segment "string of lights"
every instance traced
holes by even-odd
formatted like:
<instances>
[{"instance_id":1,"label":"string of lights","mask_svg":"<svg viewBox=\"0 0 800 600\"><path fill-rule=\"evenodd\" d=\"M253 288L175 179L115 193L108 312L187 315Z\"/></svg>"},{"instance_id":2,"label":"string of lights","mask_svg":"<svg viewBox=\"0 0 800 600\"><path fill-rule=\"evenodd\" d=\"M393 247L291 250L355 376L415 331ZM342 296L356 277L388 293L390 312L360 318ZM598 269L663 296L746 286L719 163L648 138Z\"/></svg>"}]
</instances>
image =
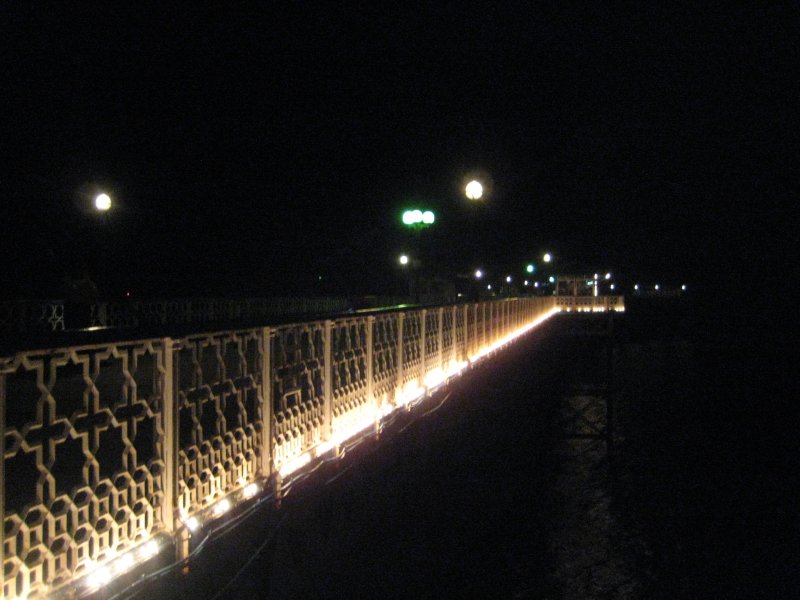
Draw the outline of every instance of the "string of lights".
<instances>
[{"instance_id":1,"label":"string of lights","mask_svg":"<svg viewBox=\"0 0 800 600\"><path fill-rule=\"evenodd\" d=\"M137 596L143 586L170 574L183 567L201 554L209 545L234 531L248 519L277 497L275 490L257 499L250 507L235 516L220 523L205 532L205 536L191 551L186 559L173 562L132 582L114 595L110 596L108 600L129 600ZM289 478L281 482L279 498L285 501L296 485L307 479L324 465L340 461L351 451L358 447L365 441L375 437L375 430L366 429L358 435L351 438L341 445L337 455L324 456L308 469L295 473ZM241 575L258 556L277 532L289 513L285 513L262 544L250 555L243 565L213 598L219 598ZM409 427L439 410L452 395L449 391L436 406L412 419L393 435L398 436ZM391 427L402 413L397 410L380 424L379 433ZM329 485L351 470L354 465L351 464L324 482L325 486ZM407 403L406 408L411 411L428 397L423 395Z\"/></svg>"}]
</instances>

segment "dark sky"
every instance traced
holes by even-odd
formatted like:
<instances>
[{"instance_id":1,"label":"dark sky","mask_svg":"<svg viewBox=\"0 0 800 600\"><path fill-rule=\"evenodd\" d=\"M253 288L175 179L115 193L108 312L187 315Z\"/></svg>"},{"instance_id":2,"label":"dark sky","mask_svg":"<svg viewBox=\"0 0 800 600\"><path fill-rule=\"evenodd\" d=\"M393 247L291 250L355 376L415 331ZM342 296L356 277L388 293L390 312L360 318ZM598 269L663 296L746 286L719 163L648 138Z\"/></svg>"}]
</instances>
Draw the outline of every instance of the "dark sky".
<instances>
[{"instance_id":1,"label":"dark sky","mask_svg":"<svg viewBox=\"0 0 800 600\"><path fill-rule=\"evenodd\" d=\"M796 187L799 9L777 5L745 11L641 2L615 7L588 4L488 3L481 7L455 2L369 6L350 11L308 3L251 10L225 6L211 9L180 3L45 4L21 2L0 7L2 135L0 139L0 198L2 209L3 295L56 296L63 273L85 262L108 296L130 289L140 295L226 294L232 296L349 289L380 294L397 290L396 255L417 243L398 225L401 208L415 206L437 210L438 224L419 239L428 265L445 275L467 271L479 264L494 274L517 269L547 248L563 259L631 274L695 281L731 257L755 270L775 268L775 230L789 215L783 210ZM482 174L492 191L480 206L469 206L460 190L470 174ZM113 196L115 209L101 219L88 208L100 188Z\"/></svg>"}]
</instances>

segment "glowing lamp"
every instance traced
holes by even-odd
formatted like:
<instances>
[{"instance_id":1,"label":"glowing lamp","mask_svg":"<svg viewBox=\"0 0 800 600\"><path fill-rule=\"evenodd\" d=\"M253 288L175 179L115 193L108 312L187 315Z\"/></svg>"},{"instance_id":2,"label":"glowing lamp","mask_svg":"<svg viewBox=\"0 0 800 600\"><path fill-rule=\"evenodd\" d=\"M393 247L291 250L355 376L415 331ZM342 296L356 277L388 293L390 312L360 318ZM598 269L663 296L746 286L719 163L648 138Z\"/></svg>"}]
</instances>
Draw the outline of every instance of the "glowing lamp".
<instances>
[{"instance_id":1,"label":"glowing lamp","mask_svg":"<svg viewBox=\"0 0 800 600\"><path fill-rule=\"evenodd\" d=\"M480 182L474 180L469 182L466 186L465 191L466 197L471 200L477 200L481 198L483 194L483 187Z\"/></svg>"},{"instance_id":2,"label":"glowing lamp","mask_svg":"<svg viewBox=\"0 0 800 600\"><path fill-rule=\"evenodd\" d=\"M94 203L97 210L102 211L106 211L110 209L111 205L111 199L106 193L102 193L96 196Z\"/></svg>"},{"instance_id":3,"label":"glowing lamp","mask_svg":"<svg viewBox=\"0 0 800 600\"><path fill-rule=\"evenodd\" d=\"M193 516L188 518L185 522L186 527L191 531L194 532L200 527L200 523L196 517Z\"/></svg>"}]
</instances>

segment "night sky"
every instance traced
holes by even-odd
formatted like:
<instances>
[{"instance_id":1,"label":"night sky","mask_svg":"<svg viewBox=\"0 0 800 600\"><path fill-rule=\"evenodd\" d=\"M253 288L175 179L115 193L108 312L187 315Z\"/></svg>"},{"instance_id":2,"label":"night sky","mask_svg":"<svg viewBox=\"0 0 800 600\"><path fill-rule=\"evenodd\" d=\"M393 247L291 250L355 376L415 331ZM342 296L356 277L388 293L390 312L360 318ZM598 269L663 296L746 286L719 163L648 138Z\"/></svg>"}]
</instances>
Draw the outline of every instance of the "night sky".
<instances>
[{"instance_id":1,"label":"night sky","mask_svg":"<svg viewBox=\"0 0 800 600\"><path fill-rule=\"evenodd\" d=\"M787 220L797 160L798 8L775 5L738 12L728 9L635 2L622 6L556 3L379 5L350 11L308 3L246 9L167 2L144 8L141 3L19 3L1 6L0 179L4 297L58 297L63 276L85 263L104 295L164 296L203 295L250 296L293 293L394 293L403 287L395 260L400 251L421 251L429 270L450 277L482 266L491 274L521 273L524 264L549 249L565 264L610 269L624 275L702 285L704 278L735 268L759 272L783 270L776 255L786 240L796 247L796 233L777 239L778 225ZM439 220L416 241L400 225L400 212L407 207L433 208ZM491 187L481 204L471 206L463 196L463 184L477 174ZM89 208L99 189L113 196L114 209L101 218Z\"/></svg>"}]
</instances>

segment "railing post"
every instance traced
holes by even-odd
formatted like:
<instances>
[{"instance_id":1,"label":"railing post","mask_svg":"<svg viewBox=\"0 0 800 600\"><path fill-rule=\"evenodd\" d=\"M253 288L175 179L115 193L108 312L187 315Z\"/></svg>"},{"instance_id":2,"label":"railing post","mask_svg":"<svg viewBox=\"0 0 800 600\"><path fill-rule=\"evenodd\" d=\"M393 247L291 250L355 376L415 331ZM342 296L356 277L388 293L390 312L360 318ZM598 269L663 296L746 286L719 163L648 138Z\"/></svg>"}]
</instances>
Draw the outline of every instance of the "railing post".
<instances>
[{"instance_id":1,"label":"railing post","mask_svg":"<svg viewBox=\"0 0 800 600\"><path fill-rule=\"evenodd\" d=\"M4 569L4 547L5 543L4 522L5 479L4 466L5 444L5 411L7 399L6 400L5 381L6 377L4 373L0 373L0 443L3 443L0 447L0 525L2 525L2 534L0 534L0 597L2 597L5 583Z\"/></svg>"},{"instance_id":2,"label":"railing post","mask_svg":"<svg viewBox=\"0 0 800 600\"><path fill-rule=\"evenodd\" d=\"M483 345L485 346L491 344L491 301L486 301L483 306ZM488 317L486 316L488 311Z\"/></svg>"},{"instance_id":3,"label":"railing post","mask_svg":"<svg viewBox=\"0 0 800 600\"><path fill-rule=\"evenodd\" d=\"M451 308L451 349L450 360L453 365L458 361L458 337L457 306L453 305Z\"/></svg>"},{"instance_id":4,"label":"railing post","mask_svg":"<svg viewBox=\"0 0 800 600\"><path fill-rule=\"evenodd\" d=\"M332 381L332 334L334 323L332 320L326 320L324 327L324 363L323 367L324 387L324 419L325 421L322 433L323 441L330 441L333 436L333 404Z\"/></svg>"},{"instance_id":5,"label":"railing post","mask_svg":"<svg viewBox=\"0 0 800 600\"><path fill-rule=\"evenodd\" d=\"M472 353L476 354L479 347L478 334L478 309L480 305L477 302L473 307L473 342L472 341L473 346Z\"/></svg>"},{"instance_id":6,"label":"railing post","mask_svg":"<svg viewBox=\"0 0 800 600\"><path fill-rule=\"evenodd\" d=\"M167 337L162 339L164 372L162 392L162 404L164 435L163 450L165 467L164 502L164 521L168 531L173 532L176 526L175 520L177 476L177 462L178 458L177 445L178 430L175 412L175 396L174 389L175 383L173 363L173 342L172 338Z\"/></svg>"},{"instance_id":7,"label":"railing post","mask_svg":"<svg viewBox=\"0 0 800 600\"><path fill-rule=\"evenodd\" d=\"M469 356L469 333L468 308L468 304L465 304L463 308L463 339L464 343L463 348L464 355L460 357L460 360L467 360Z\"/></svg>"},{"instance_id":8,"label":"railing post","mask_svg":"<svg viewBox=\"0 0 800 600\"><path fill-rule=\"evenodd\" d=\"M426 374L426 349L427 309L421 309L421 323L420 348L421 350L420 355L421 359L420 368L420 377L421 381L419 383L423 388L425 384Z\"/></svg>"},{"instance_id":9,"label":"railing post","mask_svg":"<svg viewBox=\"0 0 800 600\"><path fill-rule=\"evenodd\" d=\"M438 367L443 370L444 368L443 340L443 324L444 308L440 307L437 312L438 326L438 346L437 344L438 352Z\"/></svg>"},{"instance_id":10,"label":"railing post","mask_svg":"<svg viewBox=\"0 0 800 600\"><path fill-rule=\"evenodd\" d=\"M373 342L375 317L371 315L367 317L366 328L366 381L367 403L375 407L375 423L376 433L379 427L380 419L379 407L374 392L374 353Z\"/></svg>"},{"instance_id":11,"label":"railing post","mask_svg":"<svg viewBox=\"0 0 800 600\"><path fill-rule=\"evenodd\" d=\"M403 387L403 361L404 363L403 354L403 343L404 327L405 313L399 313L398 317L397 332L397 349L396 353L397 359L397 381L395 389L395 396Z\"/></svg>"},{"instance_id":12,"label":"railing post","mask_svg":"<svg viewBox=\"0 0 800 600\"><path fill-rule=\"evenodd\" d=\"M164 373L162 393L162 405L164 429L164 440L163 449L165 469L164 478L164 504L163 513L166 530L176 535L176 560L183 560L187 558L189 553L189 536L187 531L179 526L177 515L178 466L179 454L178 448L179 442L179 425L177 415L177 406L175 390L176 380L174 369L174 354L173 339L169 337L162 338Z\"/></svg>"},{"instance_id":13,"label":"railing post","mask_svg":"<svg viewBox=\"0 0 800 600\"><path fill-rule=\"evenodd\" d=\"M272 393L273 389L272 382L272 340L273 330L269 327L263 327L262 332L262 346L261 350L262 362L261 368L262 390L262 407L261 411L262 419L260 469L260 475L265 478L269 478L272 474L272 446L273 420L272 416L273 408Z\"/></svg>"},{"instance_id":14,"label":"railing post","mask_svg":"<svg viewBox=\"0 0 800 600\"><path fill-rule=\"evenodd\" d=\"M485 308L488 308L488 319L486 316L486 311L484 311L484 330L485 344L490 345L494 343L493 334L493 325L494 301L488 301Z\"/></svg>"}]
</instances>

